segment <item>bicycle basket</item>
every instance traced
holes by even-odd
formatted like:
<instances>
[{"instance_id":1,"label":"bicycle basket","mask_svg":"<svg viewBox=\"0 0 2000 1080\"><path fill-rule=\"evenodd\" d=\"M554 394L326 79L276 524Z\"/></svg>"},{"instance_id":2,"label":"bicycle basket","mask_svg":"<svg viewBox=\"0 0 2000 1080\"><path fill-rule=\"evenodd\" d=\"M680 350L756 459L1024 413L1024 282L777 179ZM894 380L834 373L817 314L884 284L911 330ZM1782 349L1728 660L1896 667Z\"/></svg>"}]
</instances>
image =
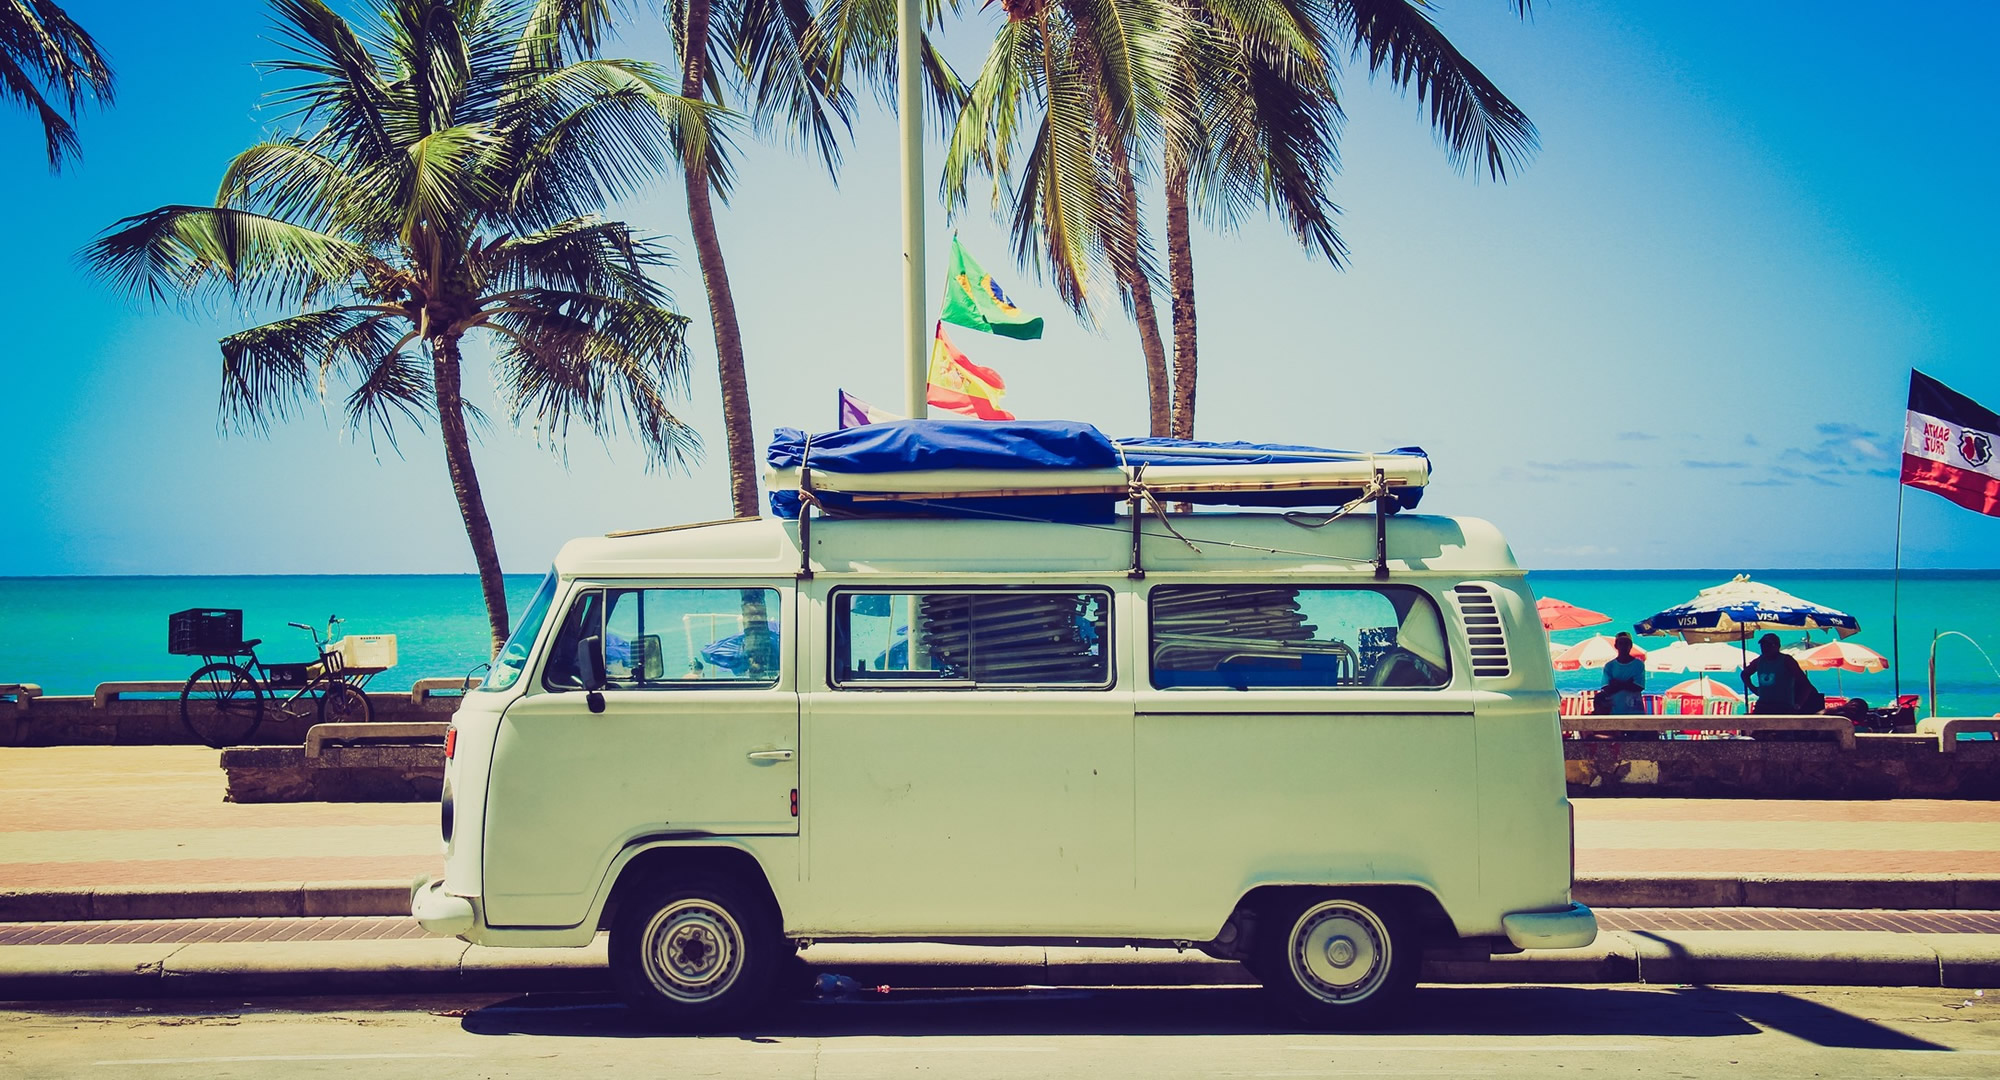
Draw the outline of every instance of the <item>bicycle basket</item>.
<instances>
[{"instance_id":1,"label":"bicycle basket","mask_svg":"<svg viewBox=\"0 0 2000 1080\"><path fill-rule=\"evenodd\" d=\"M169 654L183 656L216 655L233 655L242 647L242 611L238 609L190 609L170 614L169 619Z\"/></svg>"}]
</instances>

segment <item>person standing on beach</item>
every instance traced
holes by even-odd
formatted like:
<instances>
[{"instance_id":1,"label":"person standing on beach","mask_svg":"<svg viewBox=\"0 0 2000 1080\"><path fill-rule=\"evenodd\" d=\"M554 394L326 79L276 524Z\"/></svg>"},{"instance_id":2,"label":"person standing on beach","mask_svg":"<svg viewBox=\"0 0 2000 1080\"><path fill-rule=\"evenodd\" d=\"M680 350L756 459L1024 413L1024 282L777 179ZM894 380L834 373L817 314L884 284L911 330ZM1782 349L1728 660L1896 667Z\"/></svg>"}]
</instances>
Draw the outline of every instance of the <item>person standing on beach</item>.
<instances>
[{"instance_id":1,"label":"person standing on beach","mask_svg":"<svg viewBox=\"0 0 2000 1080\"><path fill-rule=\"evenodd\" d=\"M1760 655L1752 660L1743 668L1741 675L1745 688L1757 695L1751 713L1776 714L1790 714L1796 712L1801 687L1807 682L1797 659L1781 650L1780 640L1776 634L1765 634L1760 640Z\"/></svg>"},{"instance_id":2,"label":"person standing on beach","mask_svg":"<svg viewBox=\"0 0 2000 1080\"><path fill-rule=\"evenodd\" d=\"M1629 633L1621 632L1614 637L1614 646L1617 656L1605 664L1603 691L1610 693L1610 712L1616 714L1638 714L1644 712L1643 697L1646 673L1643 659L1632 655L1633 643Z\"/></svg>"}]
</instances>

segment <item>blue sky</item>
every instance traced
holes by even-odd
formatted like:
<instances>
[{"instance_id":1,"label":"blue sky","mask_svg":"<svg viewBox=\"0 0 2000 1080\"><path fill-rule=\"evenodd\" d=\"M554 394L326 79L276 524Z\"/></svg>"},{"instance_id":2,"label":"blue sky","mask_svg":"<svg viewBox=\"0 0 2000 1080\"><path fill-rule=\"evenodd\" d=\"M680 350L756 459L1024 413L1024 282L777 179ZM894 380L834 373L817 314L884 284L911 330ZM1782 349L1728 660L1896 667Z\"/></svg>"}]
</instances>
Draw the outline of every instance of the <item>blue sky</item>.
<instances>
[{"instance_id":1,"label":"blue sky","mask_svg":"<svg viewBox=\"0 0 2000 1080\"><path fill-rule=\"evenodd\" d=\"M1366 448L1418 443L1432 452L1437 473L1426 509L1495 520L1530 568L1888 566L1898 497L1894 473L1908 368L1914 365L1997 408L1995 168L2000 142L1987 79L2000 5L1960 5L1887 21L1879 4L1545 1L1525 25L1496 0L1443 0L1439 22L1541 127L1542 152L1506 185L1452 172L1411 101L1348 71L1340 202L1353 265L1339 272L1303 254L1268 220L1195 237L1202 338L1199 434ZM407 434L400 457L342 437L337 421L309 415L262 438L223 437L216 426L217 337L246 323L231 310L153 310L118 296L80 271L75 253L107 224L164 203L208 201L224 162L274 121L258 107L270 84L249 65L275 54L262 4L215 1L194 5L72 0L67 8L108 47L120 74L120 104L83 122L83 162L51 179L29 117L0 111L0 188L15 213L15 252L0 274L16 315L0 357L0 574L470 571L471 562L434 437ZM746 144L738 193L719 224L741 308L759 439L777 425L831 427L837 387L892 408L899 402L899 245L892 120L865 108L837 187L816 164L779 146ZM495 427L475 450L505 566L532 573L570 536L726 515L712 344L676 177L615 210L666 241L683 259L665 278L693 320L694 387L682 410L712 447L705 463L684 476L644 470L638 448ZM955 228L1023 306L1049 317L1041 343L956 334L961 349L1008 377L1008 406L1024 417L1073 417L1122 435L1142 431L1145 397L1136 336L1113 305L1091 329L1062 313L1052 291L1008 266L1006 232L977 199ZM1911 566L2000 567L2000 523L1910 492L1904 560ZM948 34L949 53L971 72L998 15L974 11ZM663 59L663 33L642 24L610 51ZM941 268L948 224L934 209L929 259ZM490 380L473 371L466 383L491 406Z\"/></svg>"}]
</instances>

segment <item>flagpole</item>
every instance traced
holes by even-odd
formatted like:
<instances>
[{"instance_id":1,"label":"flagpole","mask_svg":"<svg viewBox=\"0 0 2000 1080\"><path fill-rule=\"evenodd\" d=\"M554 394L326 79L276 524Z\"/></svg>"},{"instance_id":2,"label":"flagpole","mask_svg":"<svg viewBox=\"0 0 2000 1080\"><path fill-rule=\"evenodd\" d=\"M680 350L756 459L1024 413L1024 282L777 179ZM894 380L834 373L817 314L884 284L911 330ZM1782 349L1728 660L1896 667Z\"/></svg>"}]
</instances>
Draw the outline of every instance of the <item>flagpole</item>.
<instances>
[{"instance_id":1,"label":"flagpole","mask_svg":"<svg viewBox=\"0 0 2000 1080\"><path fill-rule=\"evenodd\" d=\"M928 315L925 291L923 169L923 108L921 74L921 9L918 0L897 0L898 36L898 102L901 137L901 196L903 259L903 319L906 386L905 413L914 420L927 417L928 363L924 327Z\"/></svg>"},{"instance_id":2,"label":"flagpole","mask_svg":"<svg viewBox=\"0 0 2000 1080\"><path fill-rule=\"evenodd\" d=\"M1892 666L1895 673L1894 682L1894 696L1900 701L1900 603L1900 571L1904 497L1906 486L1899 477L1895 539L1894 568L1892 572Z\"/></svg>"}]
</instances>

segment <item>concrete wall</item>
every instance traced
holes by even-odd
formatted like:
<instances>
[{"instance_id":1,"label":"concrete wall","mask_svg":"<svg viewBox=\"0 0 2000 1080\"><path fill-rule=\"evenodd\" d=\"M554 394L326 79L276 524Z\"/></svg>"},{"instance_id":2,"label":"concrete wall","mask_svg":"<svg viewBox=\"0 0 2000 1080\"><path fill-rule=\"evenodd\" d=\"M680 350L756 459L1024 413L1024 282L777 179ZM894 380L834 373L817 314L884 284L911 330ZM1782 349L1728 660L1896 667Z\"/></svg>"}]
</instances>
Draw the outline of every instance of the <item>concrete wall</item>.
<instances>
[{"instance_id":1,"label":"concrete wall","mask_svg":"<svg viewBox=\"0 0 2000 1080\"><path fill-rule=\"evenodd\" d=\"M1770 742L1734 740L1570 741L1564 743L1570 797L1642 797L1854 799L1918 798L2000 800L2000 741L1960 741L1954 754L1941 753L1935 737L1912 735L1857 735L1855 749L1845 751L1835 742Z\"/></svg>"},{"instance_id":2,"label":"concrete wall","mask_svg":"<svg viewBox=\"0 0 2000 1080\"><path fill-rule=\"evenodd\" d=\"M25 709L0 700L0 746L115 745L199 745L180 721L177 696L110 700L100 709L89 696L34 698ZM457 707L457 696L428 697L422 706L412 704L409 693L369 693L374 721L445 721ZM278 711L275 702L267 701L263 722L251 740L260 745L303 745L306 730L317 722L312 702L303 699L297 704L307 715L294 719Z\"/></svg>"}]
</instances>

